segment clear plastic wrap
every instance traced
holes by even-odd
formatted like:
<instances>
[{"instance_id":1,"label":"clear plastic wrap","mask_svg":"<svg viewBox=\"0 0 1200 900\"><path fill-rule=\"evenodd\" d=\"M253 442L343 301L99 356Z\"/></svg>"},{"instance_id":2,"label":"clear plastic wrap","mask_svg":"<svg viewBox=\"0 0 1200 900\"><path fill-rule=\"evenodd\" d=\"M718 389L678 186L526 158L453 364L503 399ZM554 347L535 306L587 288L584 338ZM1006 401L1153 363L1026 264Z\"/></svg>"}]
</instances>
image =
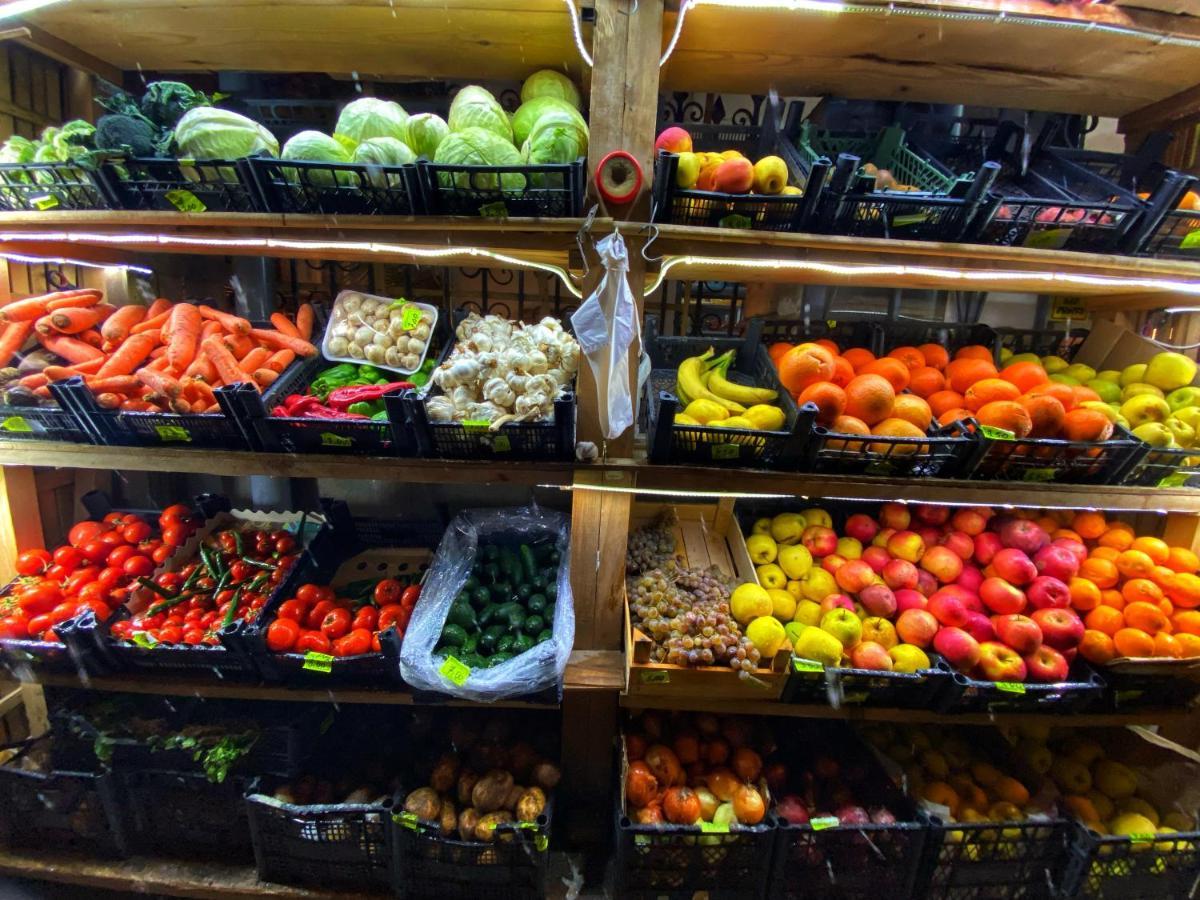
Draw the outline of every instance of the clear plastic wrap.
<instances>
[{"instance_id":1,"label":"clear plastic wrap","mask_svg":"<svg viewBox=\"0 0 1200 900\"><path fill-rule=\"evenodd\" d=\"M437 692L476 702L490 702L555 688L560 682L573 645L575 623L570 582L570 521L567 515L533 506L465 510L451 522L441 540L405 636L399 662L404 681L416 690ZM442 672L444 657L434 656L451 604L462 589L472 569L481 538L517 545L542 539L552 536L559 553L556 596L551 638L492 668L473 669L460 686Z\"/></svg>"}]
</instances>

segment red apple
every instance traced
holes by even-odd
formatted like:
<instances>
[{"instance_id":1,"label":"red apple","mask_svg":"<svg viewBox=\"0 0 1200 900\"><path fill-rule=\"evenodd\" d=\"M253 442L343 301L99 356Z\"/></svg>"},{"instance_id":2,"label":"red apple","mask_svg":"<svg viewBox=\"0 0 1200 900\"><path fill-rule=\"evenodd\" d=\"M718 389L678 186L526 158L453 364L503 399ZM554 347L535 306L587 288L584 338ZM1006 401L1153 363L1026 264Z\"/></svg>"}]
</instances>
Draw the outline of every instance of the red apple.
<instances>
[{"instance_id":1,"label":"red apple","mask_svg":"<svg viewBox=\"0 0 1200 900\"><path fill-rule=\"evenodd\" d=\"M824 526L814 525L805 528L801 536L801 543L815 557L823 557L834 553L837 548L837 534L830 528Z\"/></svg>"},{"instance_id":2,"label":"red apple","mask_svg":"<svg viewBox=\"0 0 1200 900\"><path fill-rule=\"evenodd\" d=\"M1043 637L1040 627L1032 618L1014 613L1013 615L998 615L993 618L993 624L999 640L1022 656L1030 654L1042 645Z\"/></svg>"},{"instance_id":3,"label":"red apple","mask_svg":"<svg viewBox=\"0 0 1200 900\"><path fill-rule=\"evenodd\" d=\"M987 517L980 512L978 508L963 508L955 511L950 521L950 525L954 529L965 533L972 537L981 534L987 527Z\"/></svg>"},{"instance_id":4,"label":"red apple","mask_svg":"<svg viewBox=\"0 0 1200 900\"><path fill-rule=\"evenodd\" d=\"M995 631L990 618L985 613L972 611L968 613L968 622L962 627L979 642L992 641L996 639Z\"/></svg>"},{"instance_id":5,"label":"red apple","mask_svg":"<svg viewBox=\"0 0 1200 900\"><path fill-rule=\"evenodd\" d=\"M1034 555L1033 561L1040 575L1053 577L1061 582L1067 582L1078 573L1081 562L1072 550L1060 545L1051 544L1042 548Z\"/></svg>"},{"instance_id":6,"label":"red apple","mask_svg":"<svg viewBox=\"0 0 1200 900\"><path fill-rule=\"evenodd\" d=\"M985 680L1009 682L1024 682L1027 673L1026 664L1023 658L1010 647L1004 644L992 641L981 644L978 664L979 672Z\"/></svg>"},{"instance_id":7,"label":"red apple","mask_svg":"<svg viewBox=\"0 0 1200 900\"><path fill-rule=\"evenodd\" d=\"M921 568L918 572L918 582L916 588L919 592L927 596L931 595L937 590L939 586L937 581L932 574Z\"/></svg>"},{"instance_id":8,"label":"red apple","mask_svg":"<svg viewBox=\"0 0 1200 900\"><path fill-rule=\"evenodd\" d=\"M1085 628L1083 621L1074 610L1063 608L1042 608L1032 613L1032 618L1042 631L1044 645L1059 651L1065 651L1077 647L1083 639Z\"/></svg>"},{"instance_id":9,"label":"red apple","mask_svg":"<svg viewBox=\"0 0 1200 900\"><path fill-rule=\"evenodd\" d=\"M983 604L981 599L977 593L966 591L960 597L965 608L970 612L978 612L987 614L987 610ZM949 587L957 587L957 585L952 585Z\"/></svg>"},{"instance_id":10,"label":"red apple","mask_svg":"<svg viewBox=\"0 0 1200 900\"><path fill-rule=\"evenodd\" d=\"M692 152L693 144L690 134L682 128L674 126L665 129L660 133L655 142L655 151L666 151L674 153Z\"/></svg>"},{"instance_id":11,"label":"red apple","mask_svg":"<svg viewBox=\"0 0 1200 900\"><path fill-rule=\"evenodd\" d=\"M970 560L974 554L974 539L963 531L950 531L941 537L940 544L950 549L964 561Z\"/></svg>"},{"instance_id":12,"label":"red apple","mask_svg":"<svg viewBox=\"0 0 1200 900\"><path fill-rule=\"evenodd\" d=\"M1065 609L1071 605L1069 588L1067 584L1057 578L1046 575L1042 575L1033 580L1027 590L1030 608L1037 610L1053 608Z\"/></svg>"},{"instance_id":13,"label":"red apple","mask_svg":"<svg viewBox=\"0 0 1200 900\"><path fill-rule=\"evenodd\" d=\"M974 537L975 548L974 555L977 563L984 566L990 564L996 553L1003 549L999 536L992 532L986 531Z\"/></svg>"},{"instance_id":14,"label":"red apple","mask_svg":"<svg viewBox=\"0 0 1200 900\"><path fill-rule=\"evenodd\" d=\"M839 593L831 593L822 599L820 606L822 613L828 612L834 609L845 609L853 612L855 608L854 601L849 596Z\"/></svg>"},{"instance_id":15,"label":"red apple","mask_svg":"<svg viewBox=\"0 0 1200 900\"><path fill-rule=\"evenodd\" d=\"M1004 522L997 530L1002 542L1006 548L1018 549L1031 556L1050 542L1049 536L1041 527L1031 520L1012 518Z\"/></svg>"},{"instance_id":16,"label":"red apple","mask_svg":"<svg viewBox=\"0 0 1200 900\"><path fill-rule=\"evenodd\" d=\"M931 573L943 584L953 583L963 571L963 562L960 556L948 547L942 546L930 546L920 559L921 568Z\"/></svg>"},{"instance_id":17,"label":"red apple","mask_svg":"<svg viewBox=\"0 0 1200 900\"><path fill-rule=\"evenodd\" d=\"M984 580L984 577L979 569L973 565L964 565L963 570L955 582L958 585L969 591L977 593Z\"/></svg>"},{"instance_id":18,"label":"red apple","mask_svg":"<svg viewBox=\"0 0 1200 900\"><path fill-rule=\"evenodd\" d=\"M930 526L923 526L914 528L927 548L939 544L943 533L940 529Z\"/></svg>"},{"instance_id":19,"label":"red apple","mask_svg":"<svg viewBox=\"0 0 1200 900\"><path fill-rule=\"evenodd\" d=\"M876 582L876 573L868 563L861 559L845 561L834 573L834 578L839 588L850 594L857 594L870 585Z\"/></svg>"},{"instance_id":20,"label":"red apple","mask_svg":"<svg viewBox=\"0 0 1200 900\"><path fill-rule=\"evenodd\" d=\"M1043 683L1059 683L1067 680L1069 668L1069 663L1063 654L1051 647L1043 646L1025 657L1029 678L1033 681Z\"/></svg>"},{"instance_id":21,"label":"red apple","mask_svg":"<svg viewBox=\"0 0 1200 900\"><path fill-rule=\"evenodd\" d=\"M751 161L743 157L735 157L726 160L718 165L714 174L714 189L723 193L748 193L751 189L754 179L754 167Z\"/></svg>"},{"instance_id":22,"label":"red apple","mask_svg":"<svg viewBox=\"0 0 1200 900\"><path fill-rule=\"evenodd\" d=\"M803 825L808 823L810 819L809 811L801 797L794 794L784 796L778 803L776 807L776 813L791 825Z\"/></svg>"},{"instance_id":23,"label":"red apple","mask_svg":"<svg viewBox=\"0 0 1200 900\"><path fill-rule=\"evenodd\" d=\"M969 633L960 628L954 627L944 627L936 633L933 642L933 647L940 654L953 666L961 671L968 671L974 667L979 660L980 654L980 645Z\"/></svg>"},{"instance_id":24,"label":"red apple","mask_svg":"<svg viewBox=\"0 0 1200 900\"><path fill-rule=\"evenodd\" d=\"M1013 614L1022 612L1027 604L1027 598L1021 590L1000 577L990 577L983 582L980 588L980 596L983 603L992 613L999 615Z\"/></svg>"},{"instance_id":25,"label":"red apple","mask_svg":"<svg viewBox=\"0 0 1200 900\"><path fill-rule=\"evenodd\" d=\"M887 563L881 573L885 583L893 590L908 589L916 588L918 581L918 571L915 565L907 560L893 559Z\"/></svg>"},{"instance_id":26,"label":"red apple","mask_svg":"<svg viewBox=\"0 0 1200 900\"><path fill-rule=\"evenodd\" d=\"M928 598L915 589L902 588L894 592L896 600L897 610L900 614L909 609L916 609L925 610L928 604Z\"/></svg>"},{"instance_id":27,"label":"red apple","mask_svg":"<svg viewBox=\"0 0 1200 900\"><path fill-rule=\"evenodd\" d=\"M1084 544L1073 539L1067 538L1057 538L1052 543L1053 546L1066 549L1074 555L1080 566L1088 557L1088 550Z\"/></svg>"},{"instance_id":28,"label":"red apple","mask_svg":"<svg viewBox=\"0 0 1200 900\"><path fill-rule=\"evenodd\" d=\"M858 600L870 615L890 618L895 615L897 608L895 596L891 589L884 584L875 583L868 586L858 593Z\"/></svg>"},{"instance_id":29,"label":"red apple","mask_svg":"<svg viewBox=\"0 0 1200 900\"><path fill-rule=\"evenodd\" d=\"M894 557L916 563L920 560L925 551L925 543L918 533L913 531L906 530L898 531L892 535L888 542L887 547L888 552Z\"/></svg>"},{"instance_id":30,"label":"red apple","mask_svg":"<svg viewBox=\"0 0 1200 900\"><path fill-rule=\"evenodd\" d=\"M821 568L830 573L835 574L847 560L843 557L837 554L832 554L820 559Z\"/></svg>"},{"instance_id":31,"label":"red apple","mask_svg":"<svg viewBox=\"0 0 1200 900\"><path fill-rule=\"evenodd\" d=\"M943 525L949 520L951 513L950 508L931 504L917 504L914 509L915 517L921 522L930 525Z\"/></svg>"},{"instance_id":32,"label":"red apple","mask_svg":"<svg viewBox=\"0 0 1200 900\"><path fill-rule=\"evenodd\" d=\"M924 648L929 647L933 641L940 627L936 618L927 611L919 609L908 609L900 613L896 621L895 626L897 634L903 642Z\"/></svg>"},{"instance_id":33,"label":"red apple","mask_svg":"<svg viewBox=\"0 0 1200 900\"><path fill-rule=\"evenodd\" d=\"M852 668L891 671L893 665L892 660L887 650L879 643L872 641L863 641L856 645L849 654Z\"/></svg>"},{"instance_id":34,"label":"red apple","mask_svg":"<svg viewBox=\"0 0 1200 900\"><path fill-rule=\"evenodd\" d=\"M843 530L846 536L853 537L865 545L869 544L879 530L879 526L871 517L859 512L848 517Z\"/></svg>"},{"instance_id":35,"label":"red apple","mask_svg":"<svg viewBox=\"0 0 1200 900\"><path fill-rule=\"evenodd\" d=\"M871 545L877 547L886 548L887 543L896 532L896 529L885 527L879 530L871 541Z\"/></svg>"},{"instance_id":36,"label":"red apple","mask_svg":"<svg viewBox=\"0 0 1200 900\"><path fill-rule=\"evenodd\" d=\"M882 505L879 512L879 522L883 527L898 530L907 529L911 522L911 516L907 505L896 502L889 502Z\"/></svg>"},{"instance_id":37,"label":"red apple","mask_svg":"<svg viewBox=\"0 0 1200 900\"><path fill-rule=\"evenodd\" d=\"M881 574L886 566L892 559L891 555L883 547L872 546L864 549L861 560L865 562L873 569L876 574Z\"/></svg>"},{"instance_id":38,"label":"red apple","mask_svg":"<svg viewBox=\"0 0 1200 900\"><path fill-rule=\"evenodd\" d=\"M991 564L998 576L1019 587L1030 584L1037 576L1038 572L1032 561L1024 551L1014 548L1004 548L993 557Z\"/></svg>"},{"instance_id":39,"label":"red apple","mask_svg":"<svg viewBox=\"0 0 1200 900\"><path fill-rule=\"evenodd\" d=\"M939 590L930 597L927 608L943 626L961 628L968 620L968 610L956 588L950 586Z\"/></svg>"}]
</instances>

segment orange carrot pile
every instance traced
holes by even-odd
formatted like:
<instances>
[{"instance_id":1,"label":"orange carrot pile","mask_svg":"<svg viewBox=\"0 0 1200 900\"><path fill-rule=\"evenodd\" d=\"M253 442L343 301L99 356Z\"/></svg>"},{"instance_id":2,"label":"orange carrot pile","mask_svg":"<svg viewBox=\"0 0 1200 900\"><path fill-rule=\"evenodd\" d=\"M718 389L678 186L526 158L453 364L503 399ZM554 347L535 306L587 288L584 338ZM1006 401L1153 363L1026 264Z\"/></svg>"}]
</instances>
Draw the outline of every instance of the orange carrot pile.
<instances>
[{"instance_id":1,"label":"orange carrot pile","mask_svg":"<svg viewBox=\"0 0 1200 900\"><path fill-rule=\"evenodd\" d=\"M157 299L149 306L114 307L104 303L101 291L72 289L0 304L0 367L7 366L31 336L66 363L19 379L19 383L43 397L49 397L49 382L80 375L104 409L185 413L205 413L219 410L212 390L223 385L248 382L260 391L273 382L293 359L317 355L317 349L310 341L313 316L311 305L301 307L294 322L279 312L271 317L273 328L256 328L244 318L203 305Z\"/></svg>"}]
</instances>

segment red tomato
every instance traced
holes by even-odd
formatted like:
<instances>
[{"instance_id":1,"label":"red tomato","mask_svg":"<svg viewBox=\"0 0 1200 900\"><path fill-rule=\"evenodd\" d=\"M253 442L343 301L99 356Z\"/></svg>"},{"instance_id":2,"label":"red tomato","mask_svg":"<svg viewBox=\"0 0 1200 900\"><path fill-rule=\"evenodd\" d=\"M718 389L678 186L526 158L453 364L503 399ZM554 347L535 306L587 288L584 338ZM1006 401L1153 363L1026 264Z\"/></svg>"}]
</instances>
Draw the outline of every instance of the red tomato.
<instances>
[{"instance_id":1,"label":"red tomato","mask_svg":"<svg viewBox=\"0 0 1200 900\"><path fill-rule=\"evenodd\" d=\"M382 607L399 602L403 592L403 587L400 582L393 579L383 579L376 584L373 594L375 605Z\"/></svg>"},{"instance_id":2,"label":"red tomato","mask_svg":"<svg viewBox=\"0 0 1200 900\"><path fill-rule=\"evenodd\" d=\"M125 543L124 539L120 531L113 530L101 534L97 539L111 547L119 546Z\"/></svg>"},{"instance_id":3,"label":"red tomato","mask_svg":"<svg viewBox=\"0 0 1200 900\"><path fill-rule=\"evenodd\" d=\"M135 519L127 523L121 531L121 535L125 541L131 544L136 544L151 537L152 531L151 526L139 519Z\"/></svg>"},{"instance_id":4,"label":"red tomato","mask_svg":"<svg viewBox=\"0 0 1200 900\"><path fill-rule=\"evenodd\" d=\"M82 521L73 525L68 534L68 542L75 547L81 547L95 538L103 531L105 530L103 524L92 521Z\"/></svg>"},{"instance_id":5,"label":"red tomato","mask_svg":"<svg viewBox=\"0 0 1200 900\"><path fill-rule=\"evenodd\" d=\"M421 589L420 585L411 585L404 590L400 600L400 604L407 609L411 610L415 605L420 596Z\"/></svg>"},{"instance_id":6,"label":"red tomato","mask_svg":"<svg viewBox=\"0 0 1200 900\"><path fill-rule=\"evenodd\" d=\"M189 534L189 529L184 525L173 522L162 527L162 540L165 545L176 546L182 544Z\"/></svg>"},{"instance_id":7,"label":"red tomato","mask_svg":"<svg viewBox=\"0 0 1200 900\"><path fill-rule=\"evenodd\" d=\"M64 586L64 590L67 595L75 595L87 584L98 579L101 569L97 566L90 566L78 570L68 578Z\"/></svg>"},{"instance_id":8,"label":"red tomato","mask_svg":"<svg viewBox=\"0 0 1200 900\"><path fill-rule=\"evenodd\" d=\"M175 547L171 545L164 544L155 548L151 555L156 565L161 565L169 558Z\"/></svg>"},{"instance_id":9,"label":"red tomato","mask_svg":"<svg viewBox=\"0 0 1200 900\"><path fill-rule=\"evenodd\" d=\"M155 578L155 583L166 590L173 591L182 586L186 578L179 572L165 572Z\"/></svg>"},{"instance_id":10,"label":"red tomato","mask_svg":"<svg viewBox=\"0 0 1200 900\"><path fill-rule=\"evenodd\" d=\"M78 602L82 604L86 604L90 601L106 601L110 588L105 585L98 578L86 584L80 589L77 595Z\"/></svg>"},{"instance_id":11,"label":"red tomato","mask_svg":"<svg viewBox=\"0 0 1200 900\"><path fill-rule=\"evenodd\" d=\"M403 615L405 611L399 604L390 604L381 608L378 613L376 627L379 631L383 631L395 624Z\"/></svg>"},{"instance_id":12,"label":"red tomato","mask_svg":"<svg viewBox=\"0 0 1200 900\"><path fill-rule=\"evenodd\" d=\"M229 568L230 574L230 578L233 583L239 583L245 580L252 570L251 566L239 559L231 563Z\"/></svg>"},{"instance_id":13,"label":"red tomato","mask_svg":"<svg viewBox=\"0 0 1200 900\"><path fill-rule=\"evenodd\" d=\"M268 626L266 638L268 648L274 652L288 652L295 646L302 630L297 622L289 618L278 618Z\"/></svg>"},{"instance_id":14,"label":"red tomato","mask_svg":"<svg viewBox=\"0 0 1200 900\"><path fill-rule=\"evenodd\" d=\"M55 624L59 623L71 618L76 614L78 607L77 601L71 600L66 600L53 608L49 614Z\"/></svg>"},{"instance_id":15,"label":"red tomato","mask_svg":"<svg viewBox=\"0 0 1200 900\"><path fill-rule=\"evenodd\" d=\"M28 619L18 611L0 619L0 639L25 639L28 635Z\"/></svg>"},{"instance_id":16,"label":"red tomato","mask_svg":"<svg viewBox=\"0 0 1200 900\"><path fill-rule=\"evenodd\" d=\"M41 583L33 586L21 592L17 598L17 603L20 609L33 616L46 613L62 602L63 596L62 590L53 584Z\"/></svg>"},{"instance_id":17,"label":"red tomato","mask_svg":"<svg viewBox=\"0 0 1200 900\"><path fill-rule=\"evenodd\" d=\"M79 548L71 546L63 546L56 549L53 556L54 563L69 571L73 570L79 566L84 560L84 555Z\"/></svg>"},{"instance_id":18,"label":"red tomato","mask_svg":"<svg viewBox=\"0 0 1200 900\"><path fill-rule=\"evenodd\" d=\"M115 525L123 520L124 514L117 511L111 511L103 517L102 522L111 525Z\"/></svg>"},{"instance_id":19,"label":"red tomato","mask_svg":"<svg viewBox=\"0 0 1200 900\"><path fill-rule=\"evenodd\" d=\"M341 657L357 655L370 652L372 635L367 629L356 629L333 643L334 655Z\"/></svg>"},{"instance_id":20,"label":"red tomato","mask_svg":"<svg viewBox=\"0 0 1200 900\"><path fill-rule=\"evenodd\" d=\"M204 639L204 632L199 629L189 629L183 632L183 642L188 645L196 645L202 643Z\"/></svg>"},{"instance_id":21,"label":"red tomato","mask_svg":"<svg viewBox=\"0 0 1200 900\"><path fill-rule=\"evenodd\" d=\"M112 608L106 603L98 600L89 602L82 604L93 612L95 617L98 622L103 622L112 616Z\"/></svg>"},{"instance_id":22,"label":"red tomato","mask_svg":"<svg viewBox=\"0 0 1200 900\"><path fill-rule=\"evenodd\" d=\"M158 631L157 639L165 643L177 643L181 641L182 637L182 630L179 625L171 624L164 627Z\"/></svg>"},{"instance_id":23,"label":"red tomato","mask_svg":"<svg viewBox=\"0 0 1200 900\"><path fill-rule=\"evenodd\" d=\"M120 568L128 558L136 554L136 549L128 545L123 545L112 548L105 560L108 566Z\"/></svg>"},{"instance_id":24,"label":"red tomato","mask_svg":"<svg viewBox=\"0 0 1200 900\"><path fill-rule=\"evenodd\" d=\"M69 576L72 570L56 564L50 567L45 574L44 581L60 584Z\"/></svg>"},{"instance_id":25,"label":"red tomato","mask_svg":"<svg viewBox=\"0 0 1200 900\"><path fill-rule=\"evenodd\" d=\"M372 652L378 653L382 652L381 644L379 634L377 631L376 633L372 635L371 644Z\"/></svg>"},{"instance_id":26,"label":"red tomato","mask_svg":"<svg viewBox=\"0 0 1200 900\"><path fill-rule=\"evenodd\" d=\"M281 555L290 553L294 550L296 545L294 538L290 535L285 534L275 539L274 545L274 552Z\"/></svg>"},{"instance_id":27,"label":"red tomato","mask_svg":"<svg viewBox=\"0 0 1200 900\"><path fill-rule=\"evenodd\" d=\"M129 558L125 561L122 567L124 572L132 577L143 577L151 575L154 570L154 563L149 557L141 555L137 555Z\"/></svg>"},{"instance_id":28,"label":"red tomato","mask_svg":"<svg viewBox=\"0 0 1200 900\"><path fill-rule=\"evenodd\" d=\"M105 560L112 547L98 538L89 542L80 548L81 553L85 560L91 563L100 563Z\"/></svg>"},{"instance_id":29,"label":"red tomato","mask_svg":"<svg viewBox=\"0 0 1200 900\"><path fill-rule=\"evenodd\" d=\"M160 522L171 522L189 519L192 514L191 508L184 504L175 504L164 509L160 515Z\"/></svg>"},{"instance_id":30,"label":"red tomato","mask_svg":"<svg viewBox=\"0 0 1200 900\"><path fill-rule=\"evenodd\" d=\"M55 630L51 629L43 633L42 640L48 643L62 643L61 639Z\"/></svg>"},{"instance_id":31,"label":"red tomato","mask_svg":"<svg viewBox=\"0 0 1200 900\"><path fill-rule=\"evenodd\" d=\"M296 598L292 598L283 602L280 606L277 613L277 618L287 619L300 623L305 616L307 609L306 605Z\"/></svg>"},{"instance_id":32,"label":"red tomato","mask_svg":"<svg viewBox=\"0 0 1200 900\"><path fill-rule=\"evenodd\" d=\"M331 609L321 621L320 630L332 641L344 636L351 630L352 620L350 612L343 608Z\"/></svg>"},{"instance_id":33,"label":"red tomato","mask_svg":"<svg viewBox=\"0 0 1200 900\"><path fill-rule=\"evenodd\" d=\"M312 652L329 653L332 646L330 641L324 634L319 631L308 630L300 634L294 646L295 651L302 653Z\"/></svg>"},{"instance_id":34,"label":"red tomato","mask_svg":"<svg viewBox=\"0 0 1200 900\"><path fill-rule=\"evenodd\" d=\"M320 587L314 584L303 584L296 592L295 597L306 605L315 604L320 597Z\"/></svg>"},{"instance_id":35,"label":"red tomato","mask_svg":"<svg viewBox=\"0 0 1200 900\"><path fill-rule=\"evenodd\" d=\"M133 634L133 623L128 620L122 620L114 623L110 628L110 632L114 638L121 639L127 639Z\"/></svg>"},{"instance_id":36,"label":"red tomato","mask_svg":"<svg viewBox=\"0 0 1200 900\"><path fill-rule=\"evenodd\" d=\"M369 605L365 605L354 615L352 627L354 629L363 628L369 631L373 631L376 629L378 617L378 609Z\"/></svg>"},{"instance_id":37,"label":"red tomato","mask_svg":"<svg viewBox=\"0 0 1200 900\"><path fill-rule=\"evenodd\" d=\"M43 574L52 565L52 556L47 550L38 548L24 551L18 557L16 563L17 573L24 576L31 576Z\"/></svg>"},{"instance_id":38,"label":"red tomato","mask_svg":"<svg viewBox=\"0 0 1200 900\"><path fill-rule=\"evenodd\" d=\"M39 637L55 624L49 612L32 617L28 621L28 633L30 637Z\"/></svg>"},{"instance_id":39,"label":"red tomato","mask_svg":"<svg viewBox=\"0 0 1200 900\"><path fill-rule=\"evenodd\" d=\"M336 607L332 601L322 599L309 609L305 616L303 624L310 630L318 630L326 615Z\"/></svg>"}]
</instances>

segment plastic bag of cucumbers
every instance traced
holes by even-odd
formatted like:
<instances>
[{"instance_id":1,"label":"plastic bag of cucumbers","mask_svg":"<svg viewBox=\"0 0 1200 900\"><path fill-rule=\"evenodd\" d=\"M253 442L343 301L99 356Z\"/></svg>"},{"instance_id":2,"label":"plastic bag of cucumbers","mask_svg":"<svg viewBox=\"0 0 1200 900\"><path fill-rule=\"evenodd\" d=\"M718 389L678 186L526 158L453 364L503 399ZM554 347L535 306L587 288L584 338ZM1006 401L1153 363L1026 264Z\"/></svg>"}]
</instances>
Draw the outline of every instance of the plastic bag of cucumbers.
<instances>
[{"instance_id":1,"label":"plastic bag of cucumbers","mask_svg":"<svg viewBox=\"0 0 1200 900\"><path fill-rule=\"evenodd\" d=\"M401 676L414 690L437 692L477 702L487 702L559 689L574 639L574 615L569 576L570 521L566 515L532 506L466 510L450 523L439 546L405 636L400 658Z\"/></svg>"}]
</instances>

